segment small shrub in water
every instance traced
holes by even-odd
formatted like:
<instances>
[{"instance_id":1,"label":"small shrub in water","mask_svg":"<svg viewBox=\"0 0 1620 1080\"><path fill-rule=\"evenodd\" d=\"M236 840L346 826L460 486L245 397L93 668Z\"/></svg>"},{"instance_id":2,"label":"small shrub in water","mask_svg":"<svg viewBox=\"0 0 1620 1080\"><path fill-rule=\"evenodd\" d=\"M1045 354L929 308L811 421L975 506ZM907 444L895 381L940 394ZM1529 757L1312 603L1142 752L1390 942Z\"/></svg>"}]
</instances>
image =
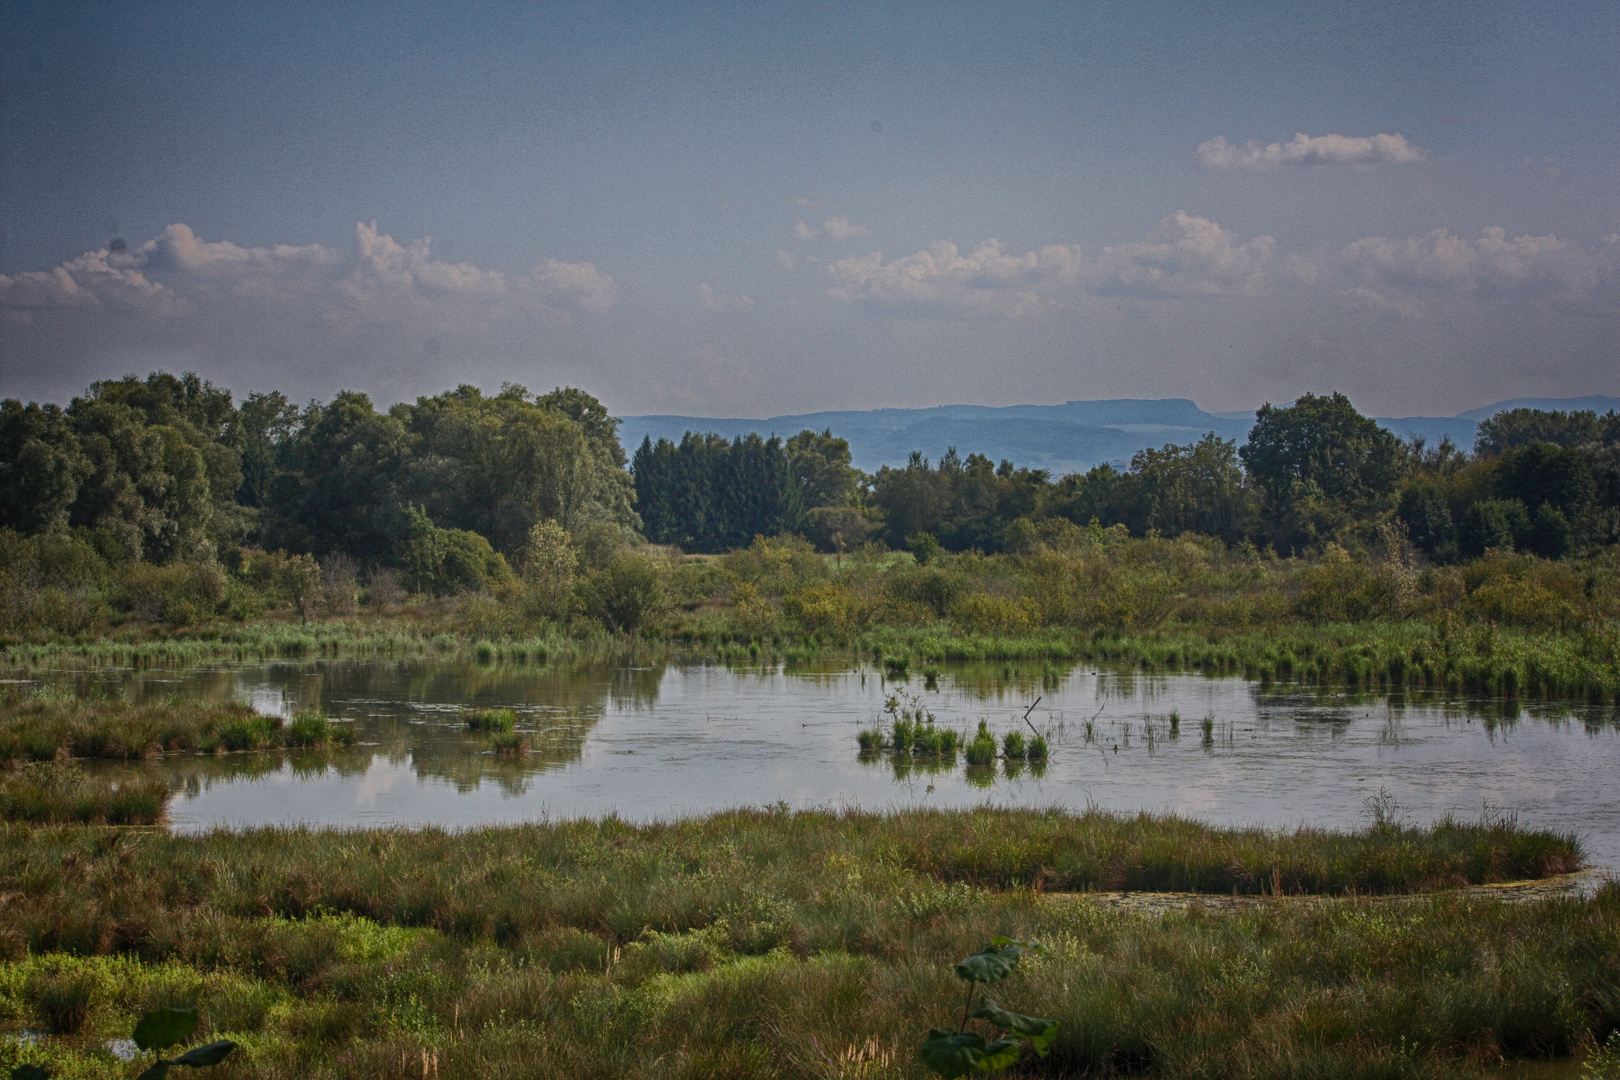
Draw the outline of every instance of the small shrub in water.
<instances>
[{"instance_id":1,"label":"small shrub in water","mask_svg":"<svg viewBox=\"0 0 1620 1080\"><path fill-rule=\"evenodd\" d=\"M522 756L527 754L530 748L526 736L521 733L513 731L505 731L494 734L490 741L492 747L500 756Z\"/></svg>"},{"instance_id":2,"label":"small shrub in water","mask_svg":"<svg viewBox=\"0 0 1620 1080\"><path fill-rule=\"evenodd\" d=\"M466 714L465 723L468 730L476 732L501 733L514 731L517 716L511 710L499 709L485 709Z\"/></svg>"},{"instance_id":3,"label":"small shrub in water","mask_svg":"<svg viewBox=\"0 0 1620 1080\"><path fill-rule=\"evenodd\" d=\"M1169 716L1169 728L1173 736L1179 733L1181 719L1178 711L1173 710Z\"/></svg>"},{"instance_id":4,"label":"small shrub in water","mask_svg":"<svg viewBox=\"0 0 1620 1080\"><path fill-rule=\"evenodd\" d=\"M1032 761L1045 761L1049 756L1049 747L1047 737L1043 734L1038 734L1030 741L1027 751L1027 758Z\"/></svg>"},{"instance_id":5,"label":"small shrub in water","mask_svg":"<svg viewBox=\"0 0 1620 1080\"><path fill-rule=\"evenodd\" d=\"M221 726L218 732L218 746L229 751L249 751L266 749L280 745L282 721L278 718L257 715L231 721Z\"/></svg>"},{"instance_id":6,"label":"small shrub in water","mask_svg":"<svg viewBox=\"0 0 1620 1080\"><path fill-rule=\"evenodd\" d=\"M987 996L986 988L1010 977L1025 952L1045 953L1043 945L996 936L985 948L955 965L955 974L969 985L959 1029L932 1029L919 1049L918 1060L932 1072L949 1080L972 1073L989 1073L1008 1068L1020 1061L1026 1043L1044 1058L1057 1034L1057 1022L1008 1011ZM993 1042L967 1027L969 1020L981 1020L996 1029L997 1037ZM980 1007L973 1009L975 995L980 995Z\"/></svg>"},{"instance_id":7,"label":"small shrub in water","mask_svg":"<svg viewBox=\"0 0 1620 1080\"><path fill-rule=\"evenodd\" d=\"M498 656L498 650L492 642L485 640L480 640L474 646L474 655L477 661L482 664L494 663Z\"/></svg>"},{"instance_id":8,"label":"small shrub in water","mask_svg":"<svg viewBox=\"0 0 1620 1080\"><path fill-rule=\"evenodd\" d=\"M966 759L970 766L992 764L997 757L997 745L993 735L989 731L987 721L981 720L977 731L966 747Z\"/></svg>"},{"instance_id":9,"label":"small shrub in water","mask_svg":"<svg viewBox=\"0 0 1620 1080\"><path fill-rule=\"evenodd\" d=\"M1204 745L1210 745L1213 743L1214 717L1212 713L1206 715L1201 722L1202 738Z\"/></svg>"},{"instance_id":10,"label":"small shrub in water","mask_svg":"<svg viewBox=\"0 0 1620 1080\"><path fill-rule=\"evenodd\" d=\"M286 731L286 744L291 747L314 747L327 745L334 740L334 729L327 717L317 713L305 713L294 717Z\"/></svg>"},{"instance_id":11,"label":"small shrub in water","mask_svg":"<svg viewBox=\"0 0 1620 1080\"><path fill-rule=\"evenodd\" d=\"M1002 750L1005 757L1009 759L1023 759L1026 754L1026 741L1021 731L1014 730L1006 733L1002 741Z\"/></svg>"},{"instance_id":12,"label":"small shrub in water","mask_svg":"<svg viewBox=\"0 0 1620 1080\"><path fill-rule=\"evenodd\" d=\"M862 729L857 733L857 740L861 750L867 752L883 749L885 745L882 730L878 728Z\"/></svg>"}]
</instances>

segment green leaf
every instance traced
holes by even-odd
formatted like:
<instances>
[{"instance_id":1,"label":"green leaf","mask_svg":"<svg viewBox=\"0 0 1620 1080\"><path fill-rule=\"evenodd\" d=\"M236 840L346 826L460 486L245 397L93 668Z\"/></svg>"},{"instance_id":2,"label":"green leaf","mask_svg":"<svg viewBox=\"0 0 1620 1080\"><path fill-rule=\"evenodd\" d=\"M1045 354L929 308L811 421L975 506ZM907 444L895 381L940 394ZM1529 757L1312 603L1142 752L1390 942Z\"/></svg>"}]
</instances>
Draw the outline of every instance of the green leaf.
<instances>
[{"instance_id":1,"label":"green leaf","mask_svg":"<svg viewBox=\"0 0 1620 1080\"><path fill-rule=\"evenodd\" d=\"M135 1080L164 1080L170 1068L172 1063L166 1060L159 1060L140 1074Z\"/></svg>"},{"instance_id":2,"label":"green leaf","mask_svg":"<svg viewBox=\"0 0 1620 1080\"><path fill-rule=\"evenodd\" d=\"M986 1020L999 1027L1011 1030L1030 1039L1032 1047L1043 1057L1057 1034L1058 1026L1055 1021L1020 1014L1005 1010L990 1002L971 1013L973 1018Z\"/></svg>"},{"instance_id":3,"label":"green leaf","mask_svg":"<svg viewBox=\"0 0 1620 1080\"><path fill-rule=\"evenodd\" d=\"M1008 977L1016 966L1023 950L1017 943L1010 943L1002 947L990 946L970 956L955 966L955 972L959 978L968 981L984 983L998 982Z\"/></svg>"},{"instance_id":4,"label":"green leaf","mask_svg":"<svg viewBox=\"0 0 1620 1080\"><path fill-rule=\"evenodd\" d=\"M919 1048L918 1060L936 1074L948 1080L974 1072L991 1072L1008 1067L1017 1062L1021 1049L1021 1040L1004 1039L988 1042L977 1033L933 1029Z\"/></svg>"},{"instance_id":5,"label":"green leaf","mask_svg":"<svg viewBox=\"0 0 1620 1080\"><path fill-rule=\"evenodd\" d=\"M193 1033L198 1025L198 1017L196 1008L161 1008L144 1015L136 1026L131 1038L142 1051L157 1051L178 1043Z\"/></svg>"},{"instance_id":6,"label":"green leaf","mask_svg":"<svg viewBox=\"0 0 1620 1080\"><path fill-rule=\"evenodd\" d=\"M229 1040L219 1040L192 1049L174 1059L174 1064L197 1068L218 1065L232 1052L237 1048L237 1044Z\"/></svg>"},{"instance_id":7,"label":"green leaf","mask_svg":"<svg viewBox=\"0 0 1620 1080\"><path fill-rule=\"evenodd\" d=\"M11 1080L48 1080L50 1073L42 1066L34 1064L23 1064L14 1068L11 1073Z\"/></svg>"}]
</instances>

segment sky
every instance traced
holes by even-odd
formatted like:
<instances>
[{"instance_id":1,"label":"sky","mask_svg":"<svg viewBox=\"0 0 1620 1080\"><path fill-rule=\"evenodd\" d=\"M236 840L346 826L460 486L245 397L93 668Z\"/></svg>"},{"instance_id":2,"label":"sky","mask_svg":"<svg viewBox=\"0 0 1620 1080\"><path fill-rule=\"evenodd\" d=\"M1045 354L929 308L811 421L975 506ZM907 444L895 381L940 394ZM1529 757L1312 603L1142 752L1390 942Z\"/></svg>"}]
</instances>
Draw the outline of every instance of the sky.
<instances>
[{"instance_id":1,"label":"sky","mask_svg":"<svg viewBox=\"0 0 1620 1080\"><path fill-rule=\"evenodd\" d=\"M95 379L153 370L194 371L239 394L279 388L297 401L357 388L382 405L464 384L584 387L616 412L735 416L958 403L998 405L1115 397L1186 397L1219 411L1339 389L1370 414L1447 415L1511 397L1620 394L1620 5L1591 3L510 4L8 3L0 6L0 397L65 401Z\"/></svg>"}]
</instances>

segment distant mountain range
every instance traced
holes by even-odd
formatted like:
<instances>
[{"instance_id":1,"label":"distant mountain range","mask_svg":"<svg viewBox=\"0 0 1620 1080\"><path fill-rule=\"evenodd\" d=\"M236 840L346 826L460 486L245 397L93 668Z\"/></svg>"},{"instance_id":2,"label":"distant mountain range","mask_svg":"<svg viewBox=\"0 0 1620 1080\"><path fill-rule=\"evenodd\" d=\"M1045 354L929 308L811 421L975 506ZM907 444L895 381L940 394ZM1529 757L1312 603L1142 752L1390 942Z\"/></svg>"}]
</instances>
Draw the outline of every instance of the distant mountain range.
<instances>
[{"instance_id":1,"label":"distant mountain range","mask_svg":"<svg viewBox=\"0 0 1620 1080\"><path fill-rule=\"evenodd\" d=\"M1047 469L1054 475L1085 470L1106 462L1122 468L1140 449L1193 442L1210 432L1229 439L1244 440L1253 424L1254 412L1208 413L1186 398L1072 401L1059 405L1020 405L1004 407L953 405L930 408L824 412L753 419L653 415L622 417L620 432L624 445L632 455L644 438L679 440L688 431L720 434L730 439L749 432L786 437L805 429L828 430L849 441L855 466L869 472L885 465L902 465L914 450L935 461L954 445L960 454L981 453L995 461L1009 459L1018 465ZM1433 444L1448 436L1461 447L1472 448L1478 422L1502 410L1521 407L1564 410L1590 409L1601 412L1620 408L1620 398L1594 396L1562 399L1519 398L1448 417L1375 418L1381 425L1404 438L1419 434Z\"/></svg>"}]
</instances>

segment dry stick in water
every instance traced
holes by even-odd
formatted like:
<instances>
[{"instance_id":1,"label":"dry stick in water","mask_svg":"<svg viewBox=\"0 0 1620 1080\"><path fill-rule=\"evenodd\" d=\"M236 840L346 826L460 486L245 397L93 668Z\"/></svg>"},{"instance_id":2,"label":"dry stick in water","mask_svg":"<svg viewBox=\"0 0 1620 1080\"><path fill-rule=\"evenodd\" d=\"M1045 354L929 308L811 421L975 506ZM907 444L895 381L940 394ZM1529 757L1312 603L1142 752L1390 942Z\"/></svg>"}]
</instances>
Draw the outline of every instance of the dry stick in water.
<instances>
[{"instance_id":1,"label":"dry stick in water","mask_svg":"<svg viewBox=\"0 0 1620 1080\"><path fill-rule=\"evenodd\" d=\"M1030 705L1023 716L1024 722L1029 725L1033 733L1039 737L1039 731L1035 729L1033 723L1028 719L1033 710L1040 702L1044 697L1038 696L1036 700Z\"/></svg>"}]
</instances>

